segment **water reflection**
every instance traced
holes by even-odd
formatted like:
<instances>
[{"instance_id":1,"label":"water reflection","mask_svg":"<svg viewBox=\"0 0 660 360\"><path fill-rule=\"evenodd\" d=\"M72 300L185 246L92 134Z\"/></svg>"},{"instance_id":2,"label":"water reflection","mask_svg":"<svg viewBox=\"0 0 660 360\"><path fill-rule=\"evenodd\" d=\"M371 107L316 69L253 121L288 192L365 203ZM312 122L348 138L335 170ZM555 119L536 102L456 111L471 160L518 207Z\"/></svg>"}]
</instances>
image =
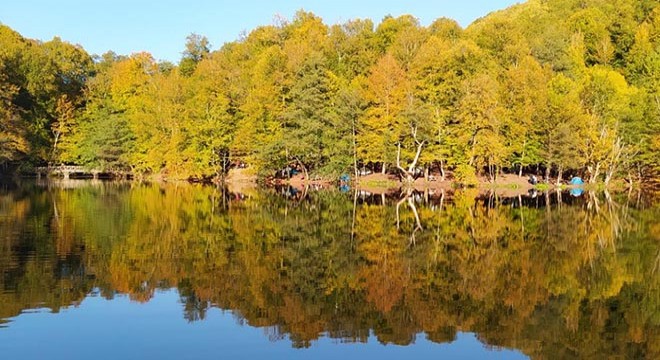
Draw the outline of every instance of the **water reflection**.
<instances>
[{"instance_id":1,"label":"water reflection","mask_svg":"<svg viewBox=\"0 0 660 360\"><path fill-rule=\"evenodd\" d=\"M555 192L508 198L472 191L377 195L354 192L276 189L234 194L218 188L193 185L138 185L134 183L100 183L93 186L50 186L24 185L0 190L0 319L9 319L28 309L47 308L54 312L83 300L92 291L108 299L126 293L133 301L148 302L158 290L177 288L186 321L203 321L211 308L230 309L250 326L267 328L272 339L289 338L294 347L307 347L324 335L347 342L365 342L372 334L382 343L409 345L423 332L432 342L452 342L460 332L473 332L487 345L519 349L528 356L546 358L611 356L660 358L660 206L633 194L620 195L585 193L578 197Z\"/></svg>"}]
</instances>

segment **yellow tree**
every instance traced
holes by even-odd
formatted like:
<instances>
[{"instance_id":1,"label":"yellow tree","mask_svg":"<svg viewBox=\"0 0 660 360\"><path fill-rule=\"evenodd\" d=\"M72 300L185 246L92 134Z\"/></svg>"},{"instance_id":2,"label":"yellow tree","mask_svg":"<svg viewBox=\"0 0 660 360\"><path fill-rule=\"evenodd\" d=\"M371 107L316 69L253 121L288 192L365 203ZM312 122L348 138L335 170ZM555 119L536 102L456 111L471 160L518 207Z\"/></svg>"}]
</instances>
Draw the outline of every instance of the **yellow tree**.
<instances>
[{"instance_id":1,"label":"yellow tree","mask_svg":"<svg viewBox=\"0 0 660 360\"><path fill-rule=\"evenodd\" d=\"M51 125L51 130L54 136L52 148L52 156L51 160L60 160L61 156L60 152L58 152L58 146L61 143L64 148L69 148L76 145L67 140L70 140L66 137L71 134L75 125L75 106L66 94L65 94L58 98L55 111L57 116L55 120ZM66 149L62 151L66 152Z\"/></svg>"},{"instance_id":2,"label":"yellow tree","mask_svg":"<svg viewBox=\"0 0 660 360\"><path fill-rule=\"evenodd\" d=\"M247 71L241 71L248 75L247 79L237 79L245 87L243 91L244 97L238 107L238 114L235 133L231 146L232 153L241 158L254 167L254 171L263 173L271 171L275 167L282 165L282 160L286 154L282 147L283 137L282 114L285 104L283 91L286 87L285 72L286 58L280 46L273 43L278 36L279 30L274 28L270 28L251 34L246 43L254 47ZM266 41L262 40L266 31L273 40ZM233 54L227 54L225 62L232 59ZM253 40L258 44L252 45Z\"/></svg>"},{"instance_id":3,"label":"yellow tree","mask_svg":"<svg viewBox=\"0 0 660 360\"><path fill-rule=\"evenodd\" d=\"M595 66L588 69L587 76L581 92L581 100L590 116L585 131L587 142L582 149L584 153L583 157L589 172L589 181L594 183L601 173L605 173L605 182L608 183L619 169L626 155L627 146L622 140L620 134L621 123L631 114L631 98L637 90L630 87L624 77L615 71L603 66Z\"/></svg>"},{"instance_id":4,"label":"yellow tree","mask_svg":"<svg viewBox=\"0 0 660 360\"><path fill-rule=\"evenodd\" d=\"M330 30L329 41L331 42L334 55L329 56L329 60L338 76L344 77L348 80L352 80L358 76L367 73L369 67L373 65L379 56L375 45L376 41L373 21L366 19L351 20L341 25L333 25Z\"/></svg>"},{"instance_id":5,"label":"yellow tree","mask_svg":"<svg viewBox=\"0 0 660 360\"><path fill-rule=\"evenodd\" d=\"M4 71L2 62L0 62L0 164L4 164L5 162L17 160L21 155L27 153L29 145L25 137L25 129L20 118L13 105L12 100L18 89L14 86L6 82L6 78L3 72Z\"/></svg>"},{"instance_id":6,"label":"yellow tree","mask_svg":"<svg viewBox=\"0 0 660 360\"><path fill-rule=\"evenodd\" d=\"M365 163L382 163L382 170L385 174L387 164L395 162L394 155L397 149L398 137L397 131L401 113L405 106L409 84L405 73L395 58L390 54L385 54L370 70L370 75L364 80L363 96L369 104L359 121L357 141L358 157Z\"/></svg>"},{"instance_id":7,"label":"yellow tree","mask_svg":"<svg viewBox=\"0 0 660 360\"><path fill-rule=\"evenodd\" d=\"M412 64L410 74L414 87L414 94L424 105L428 112L427 123L429 130L429 145L421 159L425 163L438 162L444 180L445 164L454 166L469 163L465 156L464 141L458 138L457 130L461 129L457 121L457 114L459 110L459 101L467 88L463 83L477 72L490 67L489 60L481 49L472 41L460 39L458 25L443 21L436 23L434 27L436 35L432 35L422 46Z\"/></svg>"},{"instance_id":8,"label":"yellow tree","mask_svg":"<svg viewBox=\"0 0 660 360\"><path fill-rule=\"evenodd\" d=\"M541 154L545 168L545 177L548 182L553 166L557 171L557 178L561 179L564 170L568 168L577 168L580 162L579 151L584 134L585 125L589 120L580 104L579 91L579 84L562 74L554 76L548 83L548 110L547 115L539 119L537 130L541 147Z\"/></svg>"},{"instance_id":9,"label":"yellow tree","mask_svg":"<svg viewBox=\"0 0 660 360\"><path fill-rule=\"evenodd\" d=\"M198 177L214 175L223 175L227 170L230 155L229 150L236 126L235 117L230 115L231 101L227 93L227 76L224 62L209 59L198 64L196 72L185 85L186 95L182 131L185 137L184 142L179 147L187 164L189 174Z\"/></svg>"},{"instance_id":10,"label":"yellow tree","mask_svg":"<svg viewBox=\"0 0 660 360\"><path fill-rule=\"evenodd\" d=\"M460 101L457 116L459 123L455 130L458 142L463 148L468 160L468 164L474 167L478 172L487 167L489 175L493 180L508 158L510 149L505 146L504 139L502 135L504 128L504 112L499 97L500 90L499 85L492 75L486 73L478 75L464 83L464 95Z\"/></svg>"},{"instance_id":11,"label":"yellow tree","mask_svg":"<svg viewBox=\"0 0 660 360\"><path fill-rule=\"evenodd\" d=\"M540 144L534 126L539 123L541 118L547 116L547 86L551 73L548 68L544 68L532 56L526 56L518 63L508 68L504 74L502 90L502 96L507 118L505 120L507 128L506 139L506 145L510 150L511 156L510 161L512 166L518 166L518 173L521 177L523 168L538 163L540 159Z\"/></svg>"},{"instance_id":12,"label":"yellow tree","mask_svg":"<svg viewBox=\"0 0 660 360\"><path fill-rule=\"evenodd\" d=\"M143 116L142 125L151 127L144 134L144 138L138 135L138 139L142 139L149 150L145 159L150 165L154 172L160 171L164 175L171 178L186 179L194 175L199 176L199 172L195 171L193 162L185 148L190 143L188 138L192 135L185 126L188 110L185 106L186 96L185 90L189 80L178 72L173 71L168 74L158 72L150 77L150 85L147 89L143 99L150 107L145 107L141 112Z\"/></svg>"},{"instance_id":13,"label":"yellow tree","mask_svg":"<svg viewBox=\"0 0 660 360\"><path fill-rule=\"evenodd\" d=\"M163 125L158 119L154 119L153 111L157 111L157 105L153 96L148 95L154 91L153 77L158 71L157 64L149 53L137 53L124 60L119 61L109 69L110 91L113 101L119 108L123 109L131 131L135 137L133 147L129 153L128 160L133 170L139 173L158 173L161 169L163 162L164 146L168 145L160 136L163 130Z\"/></svg>"}]
</instances>

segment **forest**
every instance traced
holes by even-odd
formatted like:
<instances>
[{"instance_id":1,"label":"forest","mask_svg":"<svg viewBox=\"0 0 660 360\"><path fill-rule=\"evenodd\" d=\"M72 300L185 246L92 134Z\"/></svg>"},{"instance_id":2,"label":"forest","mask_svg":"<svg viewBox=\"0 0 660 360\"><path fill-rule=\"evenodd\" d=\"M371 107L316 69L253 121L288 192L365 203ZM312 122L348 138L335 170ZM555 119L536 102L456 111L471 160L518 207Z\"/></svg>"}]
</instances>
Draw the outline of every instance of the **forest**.
<instances>
[{"instance_id":1,"label":"forest","mask_svg":"<svg viewBox=\"0 0 660 360\"><path fill-rule=\"evenodd\" d=\"M32 167L47 164L73 164L110 171L129 171L140 176L156 176L168 179L205 179L223 175L233 166L245 166L259 176L270 176L290 165L300 169L308 177L336 178L343 174L357 174L359 169L400 175L409 180L421 170L437 172L444 180L446 173L461 184L475 184L478 175L492 179L502 173L536 173L548 179L580 175L590 182L610 183L614 179L645 182L660 178L660 0L530 0L479 19L464 29L452 19L441 18L424 27L414 16L386 17L377 24L366 18L330 25L314 14L301 10L290 20L279 19L273 25L261 26L213 51L207 37L192 33L186 40L179 64L154 59L149 53L90 55L81 47L56 38L45 42L28 39L6 26L0 24L0 167L2 172L29 172Z\"/></svg>"}]
</instances>

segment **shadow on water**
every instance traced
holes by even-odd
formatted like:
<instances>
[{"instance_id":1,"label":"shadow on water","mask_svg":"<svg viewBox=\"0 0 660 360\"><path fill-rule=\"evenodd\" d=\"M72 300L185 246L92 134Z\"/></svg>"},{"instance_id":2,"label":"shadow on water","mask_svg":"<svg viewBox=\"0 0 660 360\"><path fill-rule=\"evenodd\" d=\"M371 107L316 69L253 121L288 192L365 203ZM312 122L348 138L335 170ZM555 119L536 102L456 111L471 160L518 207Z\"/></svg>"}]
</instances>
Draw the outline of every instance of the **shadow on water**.
<instances>
[{"instance_id":1,"label":"shadow on water","mask_svg":"<svg viewBox=\"0 0 660 360\"><path fill-rule=\"evenodd\" d=\"M452 342L459 332L473 332L488 346L515 348L533 357L598 357L607 356L660 358L660 203L636 193L621 194L548 192L505 198L470 190L375 195L364 192L277 187L236 194L219 187L108 182L35 183L0 186L0 319L9 319L35 308L61 309L81 302L90 292L111 299L117 294L127 294L134 301L147 303L158 289L177 288L186 321L202 321L211 307L231 310L247 325L266 328L273 339L289 339L295 347L306 347L323 335L347 342L364 342L373 333L381 343L411 345L420 332L436 343Z\"/></svg>"}]
</instances>

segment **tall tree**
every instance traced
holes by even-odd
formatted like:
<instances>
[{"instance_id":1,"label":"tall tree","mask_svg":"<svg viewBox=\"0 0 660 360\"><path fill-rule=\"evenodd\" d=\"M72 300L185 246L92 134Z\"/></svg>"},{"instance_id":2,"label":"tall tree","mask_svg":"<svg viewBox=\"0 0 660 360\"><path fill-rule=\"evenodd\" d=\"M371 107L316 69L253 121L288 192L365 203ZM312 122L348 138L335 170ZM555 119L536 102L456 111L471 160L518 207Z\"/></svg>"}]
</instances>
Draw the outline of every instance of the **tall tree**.
<instances>
[{"instance_id":1,"label":"tall tree","mask_svg":"<svg viewBox=\"0 0 660 360\"><path fill-rule=\"evenodd\" d=\"M287 160L300 164L307 178L309 169L318 169L330 160L327 157L332 148L339 138L335 132L337 130L334 126L337 122L336 113L332 105L336 90L332 86L329 72L325 66L321 57L308 59L298 73L289 94L290 101L285 110L283 116L285 120L285 142L283 146L286 150ZM346 156L351 154L342 154Z\"/></svg>"},{"instance_id":2,"label":"tall tree","mask_svg":"<svg viewBox=\"0 0 660 360\"><path fill-rule=\"evenodd\" d=\"M490 177L494 178L501 168L505 165L509 155L510 148L506 148L503 137L505 115L499 99L499 85L492 75L486 73L477 75L465 83L464 94L459 103L459 110L457 116L458 126L455 127L455 136L458 141L456 150L466 157L465 161L479 173L486 168Z\"/></svg>"},{"instance_id":3,"label":"tall tree","mask_svg":"<svg viewBox=\"0 0 660 360\"><path fill-rule=\"evenodd\" d=\"M197 64L209 55L210 51L210 43L206 37L198 34L192 33L186 37L185 51L183 51L181 60L179 64L179 70L183 76L190 76L195 71Z\"/></svg>"},{"instance_id":4,"label":"tall tree","mask_svg":"<svg viewBox=\"0 0 660 360\"><path fill-rule=\"evenodd\" d=\"M506 108L506 140L505 145L509 148L511 165L518 168L518 173L521 177L524 168L539 163L541 159L541 143L536 130L538 126L548 114L547 109L548 84L551 74L548 68L544 68L532 56L526 56L519 63L508 68L504 75L502 91L503 104Z\"/></svg>"},{"instance_id":5,"label":"tall tree","mask_svg":"<svg viewBox=\"0 0 660 360\"><path fill-rule=\"evenodd\" d=\"M16 87L6 81L6 77L4 74L4 64L0 63L0 166L4 165L6 162L18 160L28 152L29 146L27 139L25 137L25 127L13 103L14 98L17 92Z\"/></svg>"},{"instance_id":6,"label":"tall tree","mask_svg":"<svg viewBox=\"0 0 660 360\"><path fill-rule=\"evenodd\" d=\"M560 73L554 76L548 83L548 116L543 117L538 125L537 129L540 142L546 181L548 181L553 167L557 170L560 179L564 170L568 168L578 168L581 160L578 152L581 144L585 139L584 129L589 120L589 118L580 105L579 92L579 87L575 82Z\"/></svg>"},{"instance_id":7,"label":"tall tree","mask_svg":"<svg viewBox=\"0 0 660 360\"><path fill-rule=\"evenodd\" d=\"M397 132L401 127L398 123L405 104L409 86L406 74L392 54L386 54L372 67L369 76L365 79L363 96L369 104L367 109L363 114L360 120L358 139L358 148L359 158L365 163L380 163L384 172L388 164L396 162L395 156L399 137Z\"/></svg>"}]
</instances>

